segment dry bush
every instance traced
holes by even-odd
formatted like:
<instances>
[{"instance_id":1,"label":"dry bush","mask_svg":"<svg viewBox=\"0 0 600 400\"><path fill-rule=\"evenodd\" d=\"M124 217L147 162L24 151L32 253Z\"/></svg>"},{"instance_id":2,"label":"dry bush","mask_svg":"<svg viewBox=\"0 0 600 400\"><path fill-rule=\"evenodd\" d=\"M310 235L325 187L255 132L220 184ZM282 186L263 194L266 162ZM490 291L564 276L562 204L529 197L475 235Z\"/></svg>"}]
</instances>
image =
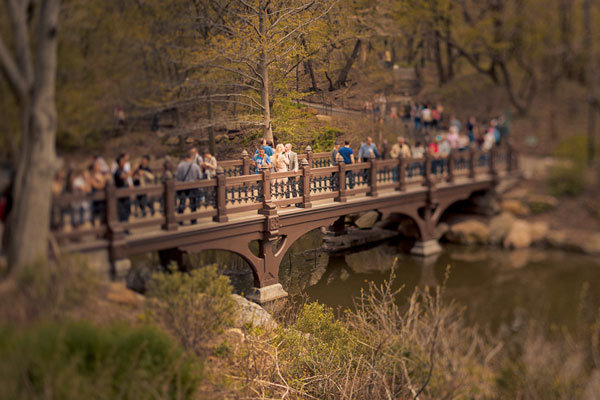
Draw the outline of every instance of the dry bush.
<instances>
[{"instance_id":1,"label":"dry bush","mask_svg":"<svg viewBox=\"0 0 600 400\"><path fill-rule=\"evenodd\" d=\"M371 285L356 302L355 310L346 312L341 318L337 318L331 309L318 303L305 304L300 310L294 322L270 335L249 331L240 349L229 357L220 368L228 383L226 392L249 398L347 399L448 398L493 398L495 394L493 372L488 364L501 349L492 346L475 328L469 328L463 319L461 311L453 304L443 304L443 288L438 288L432 293L427 290L415 290L407 306L399 307L397 301L398 291L393 290L392 279L380 286Z\"/></svg>"},{"instance_id":2,"label":"dry bush","mask_svg":"<svg viewBox=\"0 0 600 400\"><path fill-rule=\"evenodd\" d=\"M70 256L53 263L42 261L23 268L0 284L0 300L4 305L0 310L0 320L12 324L19 324L33 322L39 319L57 319L61 318L74 309L84 307L99 292L101 285L99 276L89 268L84 257Z\"/></svg>"}]
</instances>

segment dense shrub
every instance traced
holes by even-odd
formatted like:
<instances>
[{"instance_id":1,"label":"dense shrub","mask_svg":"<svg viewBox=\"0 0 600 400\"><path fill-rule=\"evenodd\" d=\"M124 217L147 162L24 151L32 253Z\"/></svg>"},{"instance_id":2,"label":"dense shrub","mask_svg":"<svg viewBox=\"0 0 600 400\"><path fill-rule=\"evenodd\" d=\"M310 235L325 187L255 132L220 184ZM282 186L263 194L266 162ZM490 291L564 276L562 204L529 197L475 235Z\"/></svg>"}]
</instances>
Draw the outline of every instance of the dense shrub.
<instances>
[{"instance_id":1,"label":"dense shrub","mask_svg":"<svg viewBox=\"0 0 600 400\"><path fill-rule=\"evenodd\" d=\"M576 196L582 194L585 188L584 175L584 169L576 165L567 165L565 166L556 166L551 168L548 174L547 183L548 189L552 195L559 196Z\"/></svg>"},{"instance_id":2,"label":"dense shrub","mask_svg":"<svg viewBox=\"0 0 600 400\"><path fill-rule=\"evenodd\" d=\"M227 277L219 275L216 266L207 266L192 271L188 273L176 271L154 274L149 286L148 295L154 300L149 302L150 306L149 314L174 335L187 350L202 354L209 340L228 326L232 324L235 303L231 296L232 288Z\"/></svg>"},{"instance_id":3,"label":"dense shrub","mask_svg":"<svg viewBox=\"0 0 600 400\"><path fill-rule=\"evenodd\" d=\"M5 327L0 330L0 398L13 399L115 399L187 399L192 397L201 377L201 364L193 358L184 355L180 347L166 335L151 327L134 327L122 326L100 327L84 322L68 322L61 325L57 323L37 324L21 330Z\"/></svg>"}]
</instances>

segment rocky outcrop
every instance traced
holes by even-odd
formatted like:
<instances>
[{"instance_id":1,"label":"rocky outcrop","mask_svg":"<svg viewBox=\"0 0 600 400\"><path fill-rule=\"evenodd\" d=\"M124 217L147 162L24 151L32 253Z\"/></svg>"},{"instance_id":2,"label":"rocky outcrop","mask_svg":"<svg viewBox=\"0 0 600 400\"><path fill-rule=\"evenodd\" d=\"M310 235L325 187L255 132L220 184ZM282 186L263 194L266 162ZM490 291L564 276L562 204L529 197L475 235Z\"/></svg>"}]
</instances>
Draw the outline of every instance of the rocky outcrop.
<instances>
[{"instance_id":1,"label":"rocky outcrop","mask_svg":"<svg viewBox=\"0 0 600 400\"><path fill-rule=\"evenodd\" d=\"M512 225L503 242L503 247L511 249L521 249L529 247L532 243L531 230L530 224L523 220L516 220Z\"/></svg>"},{"instance_id":2,"label":"rocky outcrop","mask_svg":"<svg viewBox=\"0 0 600 400\"><path fill-rule=\"evenodd\" d=\"M550 229L550 227L548 223L544 221L535 221L530 224L530 230L532 243L540 243L544 241Z\"/></svg>"},{"instance_id":3,"label":"rocky outcrop","mask_svg":"<svg viewBox=\"0 0 600 400\"><path fill-rule=\"evenodd\" d=\"M259 305L250 301L243 297L235 294L231 295L237 306L237 310L235 311L234 326L239 328L245 325L250 324L254 326L269 329L273 329L277 327L277 324L269 313Z\"/></svg>"},{"instance_id":4,"label":"rocky outcrop","mask_svg":"<svg viewBox=\"0 0 600 400\"><path fill-rule=\"evenodd\" d=\"M477 220L465 220L451 225L449 231L443 236L448 242L467 245L482 244L487 244L489 240L490 230L488 226Z\"/></svg>"},{"instance_id":5,"label":"rocky outcrop","mask_svg":"<svg viewBox=\"0 0 600 400\"><path fill-rule=\"evenodd\" d=\"M530 215L530 210L525 204L518 200L514 199L507 199L503 200L500 207L502 211L509 212L515 215L520 217L524 217Z\"/></svg>"},{"instance_id":6,"label":"rocky outcrop","mask_svg":"<svg viewBox=\"0 0 600 400\"><path fill-rule=\"evenodd\" d=\"M372 228L379 219L380 215L377 211L368 211L359 217L354 223L359 229L368 229Z\"/></svg>"},{"instance_id":7,"label":"rocky outcrop","mask_svg":"<svg viewBox=\"0 0 600 400\"><path fill-rule=\"evenodd\" d=\"M512 213L504 212L496 216L491 219L489 225L490 232L489 239L490 244L497 245L501 245L510 230L516 219Z\"/></svg>"},{"instance_id":8,"label":"rocky outcrop","mask_svg":"<svg viewBox=\"0 0 600 400\"><path fill-rule=\"evenodd\" d=\"M574 251L592 255L600 255L600 233L598 232L579 231L575 230L565 231L554 231L549 231L545 239L545 243L551 247L567 251Z\"/></svg>"}]
</instances>

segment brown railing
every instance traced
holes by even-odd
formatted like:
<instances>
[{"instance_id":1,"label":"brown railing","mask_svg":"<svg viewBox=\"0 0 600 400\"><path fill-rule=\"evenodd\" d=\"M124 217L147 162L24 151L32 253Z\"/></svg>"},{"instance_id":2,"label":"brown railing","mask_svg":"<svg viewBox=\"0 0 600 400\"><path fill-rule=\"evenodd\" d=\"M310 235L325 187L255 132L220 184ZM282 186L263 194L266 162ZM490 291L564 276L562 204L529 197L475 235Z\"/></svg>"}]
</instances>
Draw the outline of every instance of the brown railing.
<instances>
[{"instance_id":1,"label":"brown railing","mask_svg":"<svg viewBox=\"0 0 600 400\"><path fill-rule=\"evenodd\" d=\"M307 153L299 155L301 167L299 171L279 172L263 171L259 174L253 174L248 155L243 153L242 159L220 162L216 178L184 183L168 179L156 185L117 189L110 183L104 190L90 195L63 194L53 199L52 218L52 230L59 243L100 240L117 240L133 229L177 230L180 225L196 222L201 219L205 221L226 222L232 217L274 206L309 208L316 202L326 200L337 202L347 202L348 198L361 195L376 196L385 191L398 191L417 190L423 186L448 185L460 180L488 177L496 180L499 174L516 169L516 158L510 148L496 148L487 153L474 150L453 152L446 158L431 159L429 155L420 159L405 159L375 160L348 165L341 163L330 165L330 153L312 153L309 147ZM241 168L242 173L230 172L237 168Z\"/></svg>"}]
</instances>

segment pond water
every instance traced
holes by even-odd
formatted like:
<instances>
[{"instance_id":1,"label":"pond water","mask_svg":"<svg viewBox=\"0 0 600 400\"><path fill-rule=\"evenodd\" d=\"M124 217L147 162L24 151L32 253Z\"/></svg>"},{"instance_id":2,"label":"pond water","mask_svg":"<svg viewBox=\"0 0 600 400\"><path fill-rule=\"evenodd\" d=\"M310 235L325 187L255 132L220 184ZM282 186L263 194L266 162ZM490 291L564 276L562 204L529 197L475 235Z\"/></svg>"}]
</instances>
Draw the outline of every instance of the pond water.
<instances>
[{"instance_id":1,"label":"pond water","mask_svg":"<svg viewBox=\"0 0 600 400\"><path fill-rule=\"evenodd\" d=\"M594 313L600 305L600 259L596 257L543 249L527 249L511 251L488 247L471 247L444 245L444 251L439 256L426 259L409 256L406 251L409 245L389 242L370 249L339 256L330 256L327 267L321 278L316 284L305 289L310 299L335 307L347 308L353 306L353 298L360 295L360 290L368 287L368 282L380 283L390 278L390 269L396 259L394 287L404 286L400 301L404 301L412 292L416 286L443 284L446 269L450 268L445 294L446 300L454 300L465 307L465 316L470 322L496 329L503 325L515 328L531 318L551 326L564 326L571 329L576 322L577 309L580 305ZM584 292L585 301L580 301Z\"/></svg>"}]
</instances>

